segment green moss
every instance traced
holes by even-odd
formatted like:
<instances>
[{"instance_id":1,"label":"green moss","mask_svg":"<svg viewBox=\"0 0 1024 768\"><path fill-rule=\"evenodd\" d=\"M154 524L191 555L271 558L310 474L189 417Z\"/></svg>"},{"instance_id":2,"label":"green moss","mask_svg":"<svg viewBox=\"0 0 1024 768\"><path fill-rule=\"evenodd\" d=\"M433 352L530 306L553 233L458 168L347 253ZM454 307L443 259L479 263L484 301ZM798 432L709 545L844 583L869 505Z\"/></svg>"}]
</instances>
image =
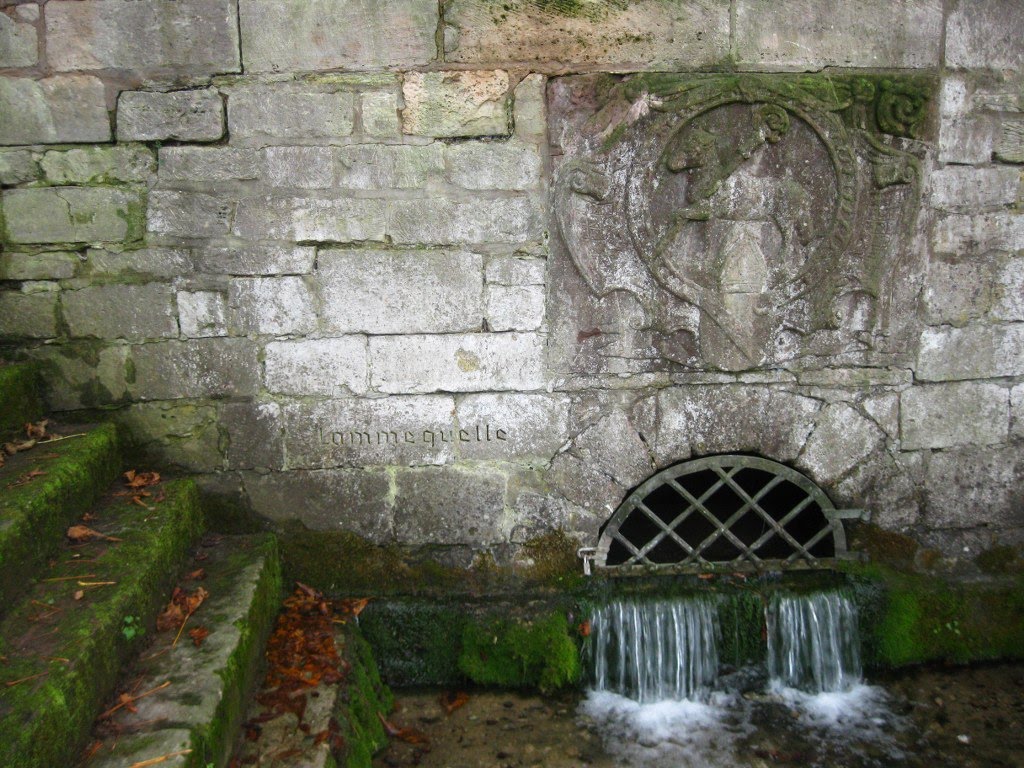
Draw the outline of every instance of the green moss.
<instances>
[{"instance_id":1,"label":"green moss","mask_svg":"<svg viewBox=\"0 0 1024 768\"><path fill-rule=\"evenodd\" d=\"M1009 546L996 546L979 554L975 559L975 563L984 573L992 575L1004 575L1020 571L1023 565L1018 548Z\"/></svg>"},{"instance_id":2,"label":"green moss","mask_svg":"<svg viewBox=\"0 0 1024 768\"><path fill-rule=\"evenodd\" d=\"M38 419L42 411L38 394L38 372L35 365L27 363L0 365L0 432L11 430L20 430L25 423Z\"/></svg>"},{"instance_id":3,"label":"green moss","mask_svg":"<svg viewBox=\"0 0 1024 768\"><path fill-rule=\"evenodd\" d=\"M343 693L342 729L345 740L345 768L369 768L374 754L388 744L388 739L379 716L388 714L395 704L390 690L382 682L369 644L364 639L355 625L346 627L344 655L351 667Z\"/></svg>"},{"instance_id":4,"label":"green moss","mask_svg":"<svg viewBox=\"0 0 1024 768\"><path fill-rule=\"evenodd\" d=\"M469 619L465 607L445 603L405 600L392 600L385 602L373 600L360 616L360 625L363 635L372 646L384 677L393 685L415 686L455 684L463 679L458 663L463 628Z\"/></svg>"},{"instance_id":5,"label":"green moss","mask_svg":"<svg viewBox=\"0 0 1024 768\"><path fill-rule=\"evenodd\" d=\"M559 529L527 541L524 545L524 551L533 564L524 570L522 574L528 581L551 587L563 589L575 589L584 585L585 581L581 562L576 554L579 544L577 540L569 536L563 530Z\"/></svg>"},{"instance_id":6,"label":"green moss","mask_svg":"<svg viewBox=\"0 0 1024 768\"><path fill-rule=\"evenodd\" d=\"M874 562L889 566L901 570L911 570L920 546L915 539L897 532L889 531L870 523L855 523L850 526L850 550L864 553Z\"/></svg>"},{"instance_id":7,"label":"green moss","mask_svg":"<svg viewBox=\"0 0 1024 768\"><path fill-rule=\"evenodd\" d=\"M765 658L766 648L763 638L765 599L762 595L752 590L743 590L733 593L722 595L718 604L718 620L721 634L719 644L719 658L722 663L739 666L761 662Z\"/></svg>"}]
</instances>

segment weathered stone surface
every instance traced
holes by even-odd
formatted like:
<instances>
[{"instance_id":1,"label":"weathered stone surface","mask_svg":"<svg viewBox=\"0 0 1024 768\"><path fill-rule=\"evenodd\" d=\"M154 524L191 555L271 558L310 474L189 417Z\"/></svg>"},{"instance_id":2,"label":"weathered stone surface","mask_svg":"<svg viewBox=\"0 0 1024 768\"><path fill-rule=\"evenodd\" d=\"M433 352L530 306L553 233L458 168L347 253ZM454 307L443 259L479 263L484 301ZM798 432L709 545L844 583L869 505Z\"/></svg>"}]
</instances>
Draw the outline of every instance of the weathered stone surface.
<instances>
[{"instance_id":1,"label":"weathered stone surface","mask_svg":"<svg viewBox=\"0 0 1024 768\"><path fill-rule=\"evenodd\" d=\"M450 395L362 399L339 399L313 403L288 403L284 407L286 457L288 468L324 468L340 466L397 465L431 465L447 463L453 459L454 402Z\"/></svg>"},{"instance_id":2,"label":"weathered stone surface","mask_svg":"<svg viewBox=\"0 0 1024 768\"><path fill-rule=\"evenodd\" d=\"M126 364L129 347L125 345L99 346L94 341L72 342L66 344L41 346L31 351L31 359L39 361L45 371L46 401L52 409L69 410L106 405L123 398L127 395Z\"/></svg>"},{"instance_id":3,"label":"weathered stone surface","mask_svg":"<svg viewBox=\"0 0 1024 768\"><path fill-rule=\"evenodd\" d=\"M502 70L488 71L410 72L405 75L403 90L405 105L402 116L404 133L412 135L440 137L504 136L510 133L510 84L508 73Z\"/></svg>"},{"instance_id":4,"label":"weathered stone surface","mask_svg":"<svg viewBox=\"0 0 1024 768\"><path fill-rule=\"evenodd\" d=\"M428 64L436 58L435 31L437 27L438 5L434 0L410 0L399 3L382 3L371 0L240 0L239 8L242 36L243 59L247 72L315 71L331 69L360 70L386 68L412 68Z\"/></svg>"},{"instance_id":5,"label":"weathered stone surface","mask_svg":"<svg viewBox=\"0 0 1024 768\"><path fill-rule=\"evenodd\" d=\"M316 253L314 247L279 244L255 244L247 243L231 247L204 248L198 251L196 261L198 270L213 274L246 275L304 274L312 272Z\"/></svg>"},{"instance_id":6,"label":"weathered stone surface","mask_svg":"<svg viewBox=\"0 0 1024 768\"><path fill-rule=\"evenodd\" d=\"M904 450L947 448L962 445L987 445L1006 441L1009 419L1008 389L995 384L978 382L959 383L922 386L917 386L902 392L900 414L902 445Z\"/></svg>"},{"instance_id":7,"label":"weathered stone surface","mask_svg":"<svg viewBox=\"0 0 1024 768\"><path fill-rule=\"evenodd\" d=\"M729 52L729 3L724 0L663 3L656 0L624 3L607 0L584 3L539 3L526 0L497 4L484 0L456 0L445 6L445 61L481 65L519 65L537 69L586 68L673 70L705 66L726 58Z\"/></svg>"},{"instance_id":8,"label":"weathered stone surface","mask_svg":"<svg viewBox=\"0 0 1024 768\"><path fill-rule=\"evenodd\" d=\"M383 146L371 145L346 147L335 150L336 174L335 185L345 189L415 189L425 187L430 179L443 173L442 146L435 144L424 146Z\"/></svg>"},{"instance_id":9,"label":"weathered stone surface","mask_svg":"<svg viewBox=\"0 0 1024 768\"><path fill-rule=\"evenodd\" d=\"M996 166L983 168L948 166L932 174L932 205L940 210L981 212L1010 206L1016 202L1020 183L1020 172L1017 168Z\"/></svg>"},{"instance_id":10,"label":"weathered stone surface","mask_svg":"<svg viewBox=\"0 0 1024 768\"><path fill-rule=\"evenodd\" d=\"M544 323L545 311L545 291L542 285L515 286L489 285L486 289L485 303L488 326L491 331L528 331L540 329Z\"/></svg>"},{"instance_id":11,"label":"weathered stone surface","mask_svg":"<svg viewBox=\"0 0 1024 768\"><path fill-rule=\"evenodd\" d=\"M1008 258L1001 265L995 278L994 301L992 308L992 316L1003 321L1024 321L1024 254Z\"/></svg>"},{"instance_id":12,"label":"weathered stone surface","mask_svg":"<svg viewBox=\"0 0 1024 768\"><path fill-rule=\"evenodd\" d=\"M127 735L117 742L118 754L114 756L106 755L95 760L95 768L117 768L125 763L126 754L130 760L137 756L150 755L160 756L174 754L172 758L160 762L167 768L185 768L192 748L192 735L189 730L168 728L144 733ZM143 759L153 759L144 756Z\"/></svg>"},{"instance_id":13,"label":"weathered stone surface","mask_svg":"<svg viewBox=\"0 0 1024 768\"><path fill-rule=\"evenodd\" d=\"M0 145L100 142L110 141L111 136L110 118L107 110L104 84L97 77L77 75L58 75L38 80L10 77L0 78Z\"/></svg>"},{"instance_id":14,"label":"weathered stone surface","mask_svg":"<svg viewBox=\"0 0 1024 768\"><path fill-rule=\"evenodd\" d=\"M530 285L543 285L545 281L546 260L534 257L518 255L492 257L487 263L485 274L486 281L490 284L511 286Z\"/></svg>"},{"instance_id":15,"label":"weathered stone surface","mask_svg":"<svg viewBox=\"0 0 1024 768\"><path fill-rule=\"evenodd\" d=\"M248 84L231 91L228 100L228 124L232 143L255 144L310 143L327 143L347 137L352 133L354 121L354 94L326 85L296 83Z\"/></svg>"},{"instance_id":16,"label":"weathered stone surface","mask_svg":"<svg viewBox=\"0 0 1024 768\"><path fill-rule=\"evenodd\" d=\"M1011 417L1011 428L1010 432L1011 436L1018 438L1024 437L1024 383L1014 387L1011 391L1010 397Z\"/></svg>"},{"instance_id":17,"label":"weathered stone surface","mask_svg":"<svg viewBox=\"0 0 1024 768\"><path fill-rule=\"evenodd\" d=\"M873 453L881 449L885 434L873 423L847 404L837 403L828 406L821 411L816 420L814 429L807 441L796 464L820 484L832 484Z\"/></svg>"},{"instance_id":18,"label":"weathered stone surface","mask_svg":"<svg viewBox=\"0 0 1024 768\"><path fill-rule=\"evenodd\" d=\"M50 150L44 154L40 163L47 181L52 184L97 184L117 182L147 182L157 168L152 151L143 146L118 146L79 148L64 151Z\"/></svg>"},{"instance_id":19,"label":"weathered stone surface","mask_svg":"<svg viewBox=\"0 0 1024 768\"><path fill-rule=\"evenodd\" d=\"M189 251L185 249L150 247L123 251L91 248L86 251L85 268L91 276L141 276L175 278L192 272L192 259Z\"/></svg>"},{"instance_id":20,"label":"weathered stone surface","mask_svg":"<svg viewBox=\"0 0 1024 768\"><path fill-rule=\"evenodd\" d=\"M482 259L478 255L456 251L381 251L324 249L319 252L317 278L325 330L334 332L399 333L443 333L479 330L483 316L482 297Z\"/></svg>"},{"instance_id":21,"label":"weathered stone surface","mask_svg":"<svg viewBox=\"0 0 1024 768\"><path fill-rule=\"evenodd\" d=\"M513 115L515 135L521 140L531 142L543 142L547 134L546 90L547 79L543 75L535 73L527 76L515 87L513 99Z\"/></svg>"},{"instance_id":22,"label":"weathered stone surface","mask_svg":"<svg viewBox=\"0 0 1024 768\"><path fill-rule=\"evenodd\" d=\"M521 243L539 240L543 234L543 217L536 203L528 198L522 197L465 201L434 197L421 200L395 200L388 204L387 232L394 242L400 244L426 244L449 245L499 243Z\"/></svg>"},{"instance_id":23,"label":"weathered stone surface","mask_svg":"<svg viewBox=\"0 0 1024 768\"><path fill-rule=\"evenodd\" d=\"M223 182L253 180L260 177L259 157L254 150L223 147L170 146L161 148L159 152L159 176L161 184L172 182Z\"/></svg>"},{"instance_id":24,"label":"weathered stone surface","mask_svg":"<svg viewBox=\"0 0 1024 768\"><path fill-rule=\"evenodd\" d=\"M995 157L1000 161L1019 164L1024 163L1024 120L1013 120L1007 119L1002 122L1000 135L995 150Z\"/></svg>"},{"instance_id":25,"label":"weathered stone surface","mask_svg":"<svg viewBox=\"0 0 1024 768\"><path fill-rule=\"evenodd\" d=\"M740 63L792 69L817 68L829 66L918 68L938 66L940 61L943 8L940 0L909 0L880 4L851 4L838 0L801 0L783 5L767 0L739 0L736 9L736 48Z\"/></svg>"},{"instance_id":26,"label":"weathered stone surface","mask_svg":"<svg viewBox=\"0 0 1024 768\"><path fill-rule=\"evenodd\" d=\"M978 526L1007 527L1019 527L1021 523L1021 511L1024 507L1024 487L1019 480L1024 474L1024 456L1019 445L1015 447L984 449L965 449L936 453L929 462L925 485L926 499L926 523L932 528L970 528Z\"/></svg>"},{"instance_id":27,"label":"weathered stone surface","mask_svg":"<svg viewBox=\"0 0 1024 768\"><path fill-rule=\"evenodd\" d=\"M625 414L616 411L603 417L586 429L574 439L571 450L581 458L586 465L612 478L623 487L635 486L654 472L655 467L647 447Z\"/></svg>"},{"instance_id":28,"label":"weathered stone surface","mask_svg":"<svg viewBox=\"0 0 1024 768\"><path fill-rule=\"evenodd\" d=\"M65 279L73 277L80 263L79 255L74 252L61 251L34 253L5 252L0 252L0 280L42 280Z\"/></svg>"},{"instance_id":29,"label":"weathered stone surface","mask_svg":"<svg viewBox=\"0 0 1024 768\"><path fill-rule=\"evenodd\" d=\"M101 187L53 187L9 190L3 193L3 207L9 241L16 243L61 243L101 241L119 241L136 238L141 234L129 221L142 208L141 194L117 188Z\"/></svg>"},{"instance_id":30,"label":"weathered stone surface","mask_svg":"<svg viewBox=\"0 0 1024 768\"><path fill-rule=\"evenodd\" d=\"M24 149L0 149L0 185L14 185L29 181L38 180L41 176L41 170L32 152Z\"/></svg>"},{"instance_id":31,"label":"weathered stone surface","mask_svg":"<svg viewBox=\"0 0 1024 768\"><path fill-rule=\"evenodd\" d=\"M941 82L939 105L939 162L950 163L981 164L990 162L999 130L999 121L992 115L976 109L974 81L962 74L948 72Z\"/></svg>"},{"instance_id":32,"label":"weathered stone surface","mask_svg":"<svg viewBox=\"0 0 1024 768\"><path fill-rule=\"evenodd\" d=\"M155 191L150 194L147 221L147 231L155 234L183 238L204 238L227 234L235 204L230 198L197 192Z\"/></svg>"},{"instance_id":33,"label":"weathered stone surface","mask_svg":"<svg viewBox=\"0 0 1024 768\"><path fill-rule=\"evenodd\" d=\"M944 381L966 379L979 379L1024 374L1024 323L1001 326L974 325L961 328L926 328L921 337L916 374L917 379L929 381Z\"/></svg>"},{"instance_id":34,"label":"weathered stone surface","mask_svg":"<svg viewBox=\"0 0 1024 768\"><path fill-rule=\"evenodd\" d=\"M271 343L266 346L265 375L265 386L270 392L294 396L323 395L336 397L351 393L360 394L366 392L368 380L367 351L366 339L357 335L337 338L297 340Z\"/></svg>"},{"instance_id":35,"label":"weathered stone surface","mask_svg":"<svg viewBox=\"0 0 1024 768\"><path fill-rule=\"evenodd\" d=\"M957 259L948 259L933 257L930 264L924 295L925 320L932 325L947 324L962 326L971 320L983 316L992 305L992 264L986 259L973 258Z\"/></svg>"},{"instance_id":36,"label":"weathered stone surface","mask_svg":"<svg viewBox=\"0 0 1024 768\"><path fill-rule=\"evenodd\" d=\"M284 465L283 434L283 423L280 406L273 402L233 402L224 404L221 408L220 418L228 437L227 462L228 469L257 469L282 470ZM297 506L293 497L290 507L293 512Z\"/></svg>"},{"instance_id":37,"label":"weathered stone surface","mask_svg":"<svg viewBox=\"0 0 1024 768\"><path fill-rule=\"evenodd\" d=\"M535 333L478 334L382 336L370 338L371 387L386 393L422 393L440 391L462 392L485 390L534 390L543 387L543 340Z\"/></svg>"},{"instance_id":38,"label":"weathered stone surface","mask_svg":"<svg viewBox=\"0 0 1024 768\"><path fill-rule=\"evenodd\" d=\"M10 9L7 13L0 12L0 68L28 67L35 66L38 60L38 37L33 18L20 18L18 7ZM38 17L38 5L21 5L21 14Z\"/></svg>"},{"instance_id":39,"label":"weathered stone surface","mask_svg":"<svg viewBox=\"0 0 1024 768\"><path fill-rule=\"evenodd\" d=\"M177 337L178 325L174 310L174 291L170 285L161 282L139 285L96 285L62 293L62 311L71 336L140 341L147 339Z\"/></svg>"},{"instance_id":40,"label":"weathered stone surface","mask_svg":"<svg viewBox=\"0 0 1024 768\"><path fill-rule=\"evenodd\" d=\"M1024 19L1015 0L958 0L948 17L946 29L946 65L953 68L978 69L1020 69L1024 64Z\"/></svg>"},{"instance_id":41,"label":"weathered stone surface","mask_svg":"<svg viewBox=\"0 0 1024 768\"><path fill-rule=\"evenodd\" d=\"M608 475L597 470L574 454L564 451L553 459L548 478L554 488L569 501L593 513L599 520L598 525L609 517L625 496L626 488L618 484Z\"/></svg>"},{"instance_id":42,"label":"weathered stone surface","mask_svg":"<svg viewBox=\"0 0 1024 768\"><path fill-rule=\"evenodd\" d=\"M865 412L890 438L895 439L899 438L899 396L894 393L886 393L865 398L862 404Z\"/></svg>"},{"instance_id":43,"label":"weathered stone surface","mask_svg":"<svg viewBox=\"0 0 1024 768\"><path fill-rule=\"evenodd\" d=\"M506 461L533 458L548 462L568 440L569 401L565 395L503 393L485 393L459 397L456 403L455 416L460 431L456 433L456 438L470 437L456 441L456 451L459 459Z\"/></svg>"},{"instance_id":44,"label":"weathered stone surface","mask_svg":"<svg viewBox=\"0 0 1024 768\"><path fill-rule=\"evenodd\" d=\"M192 141L217 141L223 136L224 128L223 100L215 88L166 92L130 91L121 93L118 102L117 138L122 141L155 141L169 140Z\"/></svg>"},{"instance_id":45,"label":"weathered stone surface","mask_svg":"<svg viewBox=\"0 0 1024 768\"><path fill-rule=\"evenodd\" d=\"M484 190L488 189L525 190L536 188L540 185L542 165L538 149L528 144L511 142L470 142L447 145L445 154L450 182L465 189Z\"/></svg>"},{"instance_id":46,"label":"weathered stone surface","mask_svg":"<svg viewBox=\"0 0 1024 768\"><path fill-rule=\"evenodd\" d=\"M186 338L210 337L227 335L227 299L224 293L217 291L178 291L177 298L180 332Z\"/></svg>"},{"instance_id":47,"label":"weathered stone surface","mask_svg":"<svg viewBox=\"0 0 1024 768\"><path fill-rule=\"evenodd\" d=\"M229 283L229 306L230 316L229 327L240 334L305 334L317 329L317 320L314 295L310 285L301 276L236 278Z\"/></svg>"},{"instance_id":48,"label":"weathered stone surface","mask_svg":"<svg viewBox=\"0 0 1024 768\"><path fill-rule=\"evenodd\" d=\"M302 470L268 474L244 473L245 488L256 513L271 520L282 521L298 520L313 531L350 531L375 543L390 543L393 535L392 518L389 497L389 478L382 469L328 469L308 471ZM301 497L302 504L294 503Z\"/></svg>"},{"instance_id":49,"label":"weathered stone surface","mask_svg":"<svg viewBox=\"0 0 1024 768\"><path fill-rule=\"evenodd\" d=\"M234 226L234 234L244 238L346 243L361 241L383 241L385 234L385 202L381 200L313 198L288 198L260 197L243 199L239 204Z\"/></svg>"},{"instance_id":50,"label":"weathered stone surface","mask_svg":"<svg viewBox=\"0 0 1024 768\"><path fill-rule=\"evenodd\" d=\"M134 380L129 382L129 391L134 398L142 400L170 400L178 398L191 398L254 395L259 387L259 378L256 345L247 339L211 338L191 340L187 342L171 341L139 345L133 348L131 358L134 370Z\"/></svg>"},{"instance_id":51,"label":"weathered stone surface","mask_svg":"<svg viewBox=\"0 0 1024 768\"><path fill-rule=\"evenodd\" d=\"M362 128L365 135L371 138L386 139L394 139L401 136L401 122L399 114L398 93L391 91L371 91L360 95Z\"/></svg>"},{"instance_id":52,"label":"weathered stone surface","mask_svg":"<svg viewBox=\"0 0 1024 768\"><path fill-rule=\"evenodd\" d=\"M197 75L239 72L238 32L234 0L152 0L145 2L130 0L106 0L86 3L63 0L52 0L46 7L47 53L50 65L59 70L134 69L161 75Z\"/></svg>"},{"instance_id":53,"label":"weathered stone surface","mask_svg":"<svg viewBox=\"0 0 1024 768\"><path fill-rule=\"evenodd\" d=\"M330 147L299 146L297 147L271 147L261 151L264 170L263 174L266 182L276 190L286 186L303 189L329 189L335 184L334 158Z\"/></svg>"},{"instance_id":54,"label":"weathered stone surface","mask_svg":"<svg viewBox=\"0 0 1024 768\"><path fill-rule=\"evenodd\" d=\"M58 293L54 291L32 292L19 292L8 290L0 292L0 337L17 338L48 338L57 336L57 311Z\"/></svg>"},{"instance_id":55,"label":"weathered stone surface","mask_svg":"<svg viewBox=\"0 0 1024 768\"><path fill-rule=\"evenodd\" d=\"M830 496L836 507L842 507L868 510L871 515L871 522L887 530L905 530L909 526L919 522L921 507L918 489L924 482L924 458L922 453L904 454L895 460L888 452L878 451L869 456L855 467L844 479L830 489Z\"/></svg>"},{"instance_id":56,"label":"weathered stone surface","mask_svg":"<svg viewBox=\"0 0 1024 768\"><path fill-rule=\"evenodd\" d=\"M503 475L489 469L473 469L458 467L440 467L402 470L397 473L397 489L394 514L396 539L403 544L414 545L460 543L478 545L495 544L507 541L509 535L504 529L504 500L506 480Z\"/></svg>"},{"instance_id":57,"label":"weathered stone surface","mask_svg":"<svg viewBox=\"0 0 1024 768\"><path fill-rule=\"evenodd\" d=\"M1024 216L1008 212L980 214L950 214L940 219L936 226L933 240L936 251L946 253L978 253L996 249L1012 251L1024 249Z\"/></svg>"},{"instance_id":58,"label":"weathered stone surface","mask_svg":"<svg viewBox=\"0 0 1024 768\"><path fill-rule=\"evenodd\" d=\"M216 406L184 404L173 402L138 403L116 412L115 418L129 433L135 448L165 464L195 472L209 472L223 469L225 464L221 448Z\"/></svg>"}]
</instances>

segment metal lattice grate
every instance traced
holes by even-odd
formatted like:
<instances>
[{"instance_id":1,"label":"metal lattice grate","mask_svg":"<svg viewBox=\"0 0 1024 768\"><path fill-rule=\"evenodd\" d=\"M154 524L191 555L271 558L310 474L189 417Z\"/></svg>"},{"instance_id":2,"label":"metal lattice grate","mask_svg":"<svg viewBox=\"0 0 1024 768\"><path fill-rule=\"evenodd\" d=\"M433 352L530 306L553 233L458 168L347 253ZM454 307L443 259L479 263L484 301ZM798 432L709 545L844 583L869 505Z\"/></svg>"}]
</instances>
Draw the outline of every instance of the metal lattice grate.
<instances>
[{"instance_id":1,"label":"metal lattice grate","mask_svg":"<svg viewBox=\"0 0 1024 768\"><path fill-rule=\"evenodd\" d=\"M855 557L847 549L842 519L865 518L862 510L836 510L820 488L799 472L765 458L732 455L709 457L678 464L654 475L630 494L604 526L594 558L598 568L633 570L697 569L726 563L730 568L803 567L819 565L822 561Z\"/></svg>"}]
</instances>

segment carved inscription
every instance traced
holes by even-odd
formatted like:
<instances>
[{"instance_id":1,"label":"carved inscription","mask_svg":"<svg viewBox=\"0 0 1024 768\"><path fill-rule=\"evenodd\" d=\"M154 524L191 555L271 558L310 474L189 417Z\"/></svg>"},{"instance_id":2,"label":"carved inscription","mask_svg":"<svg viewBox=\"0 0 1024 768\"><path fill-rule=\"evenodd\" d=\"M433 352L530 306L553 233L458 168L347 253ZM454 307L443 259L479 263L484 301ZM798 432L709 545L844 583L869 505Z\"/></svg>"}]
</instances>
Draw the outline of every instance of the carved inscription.
<instances>
[{"instance_id":1,"label":"carved inscription","mask_svg":"<svg viewBox=\"0 0 1024 768\"><path fill-rule=\"evenodd\" d=\"M486 423L460 428L456 427L436 429L410 430L398 430L375 428L351 428L335 429L318 426L317 433L320 444L351 448L385 446L414 445L432 447L455 443L480 443L503 442L509 440L509 432L505 429Z\"/></svg>"}]
</instances>

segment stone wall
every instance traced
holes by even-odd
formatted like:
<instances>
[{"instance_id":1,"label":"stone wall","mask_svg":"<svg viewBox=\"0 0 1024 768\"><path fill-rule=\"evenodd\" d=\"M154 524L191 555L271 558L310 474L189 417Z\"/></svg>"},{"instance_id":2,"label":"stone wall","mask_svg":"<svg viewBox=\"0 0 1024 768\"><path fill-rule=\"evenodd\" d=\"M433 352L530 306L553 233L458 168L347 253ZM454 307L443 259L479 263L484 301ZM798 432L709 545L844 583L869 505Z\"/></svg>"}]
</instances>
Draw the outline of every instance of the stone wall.
<instances>
[{"instance_id":1,"label":"stone wall","mask_svg":"<svg viewBox=\"0 0 1024 768\"><path fill-rule=\"evenodd\" d=\"M1019 0L802 0L784 5L770 0L401 0L1 0L0 15L0 170L3 250L0 260L0 336L8 351L47 365L51 408L72 412L98 409L131 428L144 454L200 475L208 491L242 500L264 518L442 552L458 564L487 549L501 561L530 538L561 527L589 544L628 490L657 470L692 456L749 451L798 467L827 490L837 505L867 507L879 523L963 560L998 543L1024 542L1024 75L1024 15ZM582 197L558 198L570 158L596 162L618 184L599 128L657 125L648 115L698 81L685 73L758 73L729 87L775 88L771 73L811 72L815 88L867 78L876 94L918 82L920 131L881 130L850 162L851 179L875 171L875 190L897 183L898 204L877 190L874 213L853 219L865 253L892 266L886 279L852 293L871 304L871 321L821 319L811 332L792 328L795 352L743 362L717 355L707 307L697 300L660 301L650 275L619 276L621 248L582 266L573 227L606 226L609 238L624 236L631 216ZM881 158L904 157L913 174L879 182ZM851 84L843 132L861 135ZM682 72L669 86L627 73Z\"/></svg>"}]
</instances>

